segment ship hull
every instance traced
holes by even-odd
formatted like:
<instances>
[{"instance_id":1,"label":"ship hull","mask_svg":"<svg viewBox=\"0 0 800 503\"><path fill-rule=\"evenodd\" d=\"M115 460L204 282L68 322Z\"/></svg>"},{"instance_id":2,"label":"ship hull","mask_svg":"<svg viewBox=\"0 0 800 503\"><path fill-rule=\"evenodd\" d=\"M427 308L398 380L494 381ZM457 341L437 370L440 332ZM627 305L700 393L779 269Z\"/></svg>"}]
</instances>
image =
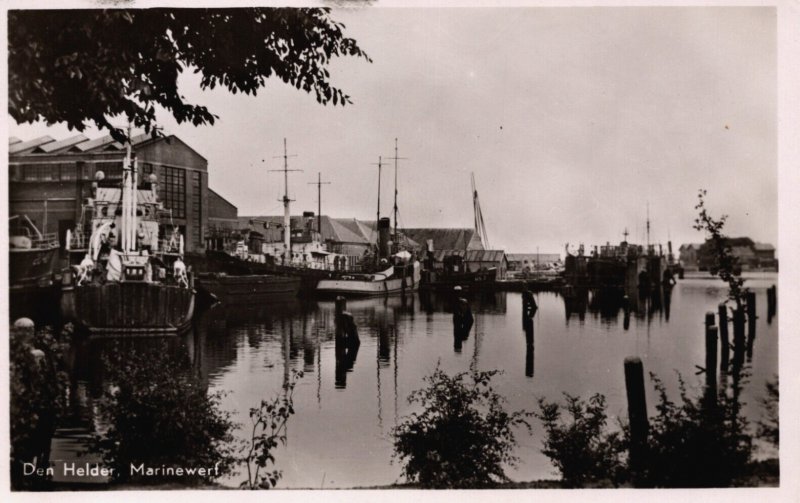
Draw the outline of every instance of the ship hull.
<instances>
[{"instance_id":1,"label":"ship hull","mask_svg":"<svg viewBox=\"0 0 800 503\"><path fill-rule=\"evenodd\" d=\"M394 293L401 293L418 290L420 279L419 263L418 263L413 266L413 273L411 270L407 276L373 280L367 279L349 279L345 278L335 279L324 279L319 281L316 290L317 294L327 296L331 295L354 296L361 296L359 297L387 295Z\"/></svg>"},{"instance_id":2,"label":"ship hull","mask_svg":"<svg viewBox=\"0 0 800 503\"><path fill-rule=\"evenodd\" d=\"M54 247L45 249L9 250L9 288L13 291L34 289L52 286L54 270L58 248Z\"/></svg>"},{"instance_id":3,"label":"ship hull","mask_svg":"<svg viewBox=\"0 0 800 503\"><path fill-rule=\"evenodd\" d=\"M194 290L174 285L168 285L140 282L122 282L99 285L93 284L65 288L62 294L62 312L66 318L72 320L89 331L92 336L112 335L157 336L182 333L190 327L195 305Z\"/></svg>"},{"instance_id":4,"label":"ship hull","mask_svg":"<svg viewBox=\"0 0 800 503\"><path fill-rule=\"evenodd\" d=\"M249 275L233 276L213 273L200 275L197 280L198 289L226 303L235 302L244 302L248 303L268 301L282 301L293 300L298 296L301 286L301 279L296 277L268 275Z\"/></svg>"}]
</instances>

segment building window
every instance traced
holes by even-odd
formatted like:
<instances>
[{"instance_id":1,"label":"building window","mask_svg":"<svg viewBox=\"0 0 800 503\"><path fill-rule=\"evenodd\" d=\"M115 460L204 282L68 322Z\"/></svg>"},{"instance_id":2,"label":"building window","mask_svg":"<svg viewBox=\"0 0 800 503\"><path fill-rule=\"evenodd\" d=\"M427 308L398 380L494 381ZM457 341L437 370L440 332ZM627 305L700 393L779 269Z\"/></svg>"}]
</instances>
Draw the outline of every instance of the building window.
<instances>
[{"instance_id":1,"label":"building window","mask_svg":"<svg viewBox=\"0 0 800 503\"><path fill-rule=\"evenodd\" d=\"M29 164L23 166L23 176L25 181L46 181L59 180L59 165L47 164Z\"/></svg>"},{"instance_id":2,"label":"building window","mask_svg":"<svg viewBox=\"0 0 800 503\"><path fill-rule=\"evenodd\" d=\"M185 194L186 192L185 171L181 169L168 167L163 167L162 170L164 190L163 191L165 207L171 210L174 218L186 218L186 205Z\"/></svg>"},{"instance_id":3,"label":"building window","mask_svg":"<svg viewBox=\"0 0 800 503\"><path fill-rule=\"evenodd\" d=\"M70 181L77 180L78 172L77 174L78 169L77 165L72 163L63 163L58 166L60 169L60 179L63 181Z\"/></svg>"},{"instance_id":4,"label":"building window","mask_svg":"<svg viewBox=\"0 0 800 503\"><path fill-rule=\"evenodd\" d=\"M191 217L194 224L194 230L192 236L192 242L195 248L198 249L202 247L202 236L201 236L203 227L202 216L202 173L194 170L191 174L192 182L192 198Z\"/></svg>"}]
</instances>

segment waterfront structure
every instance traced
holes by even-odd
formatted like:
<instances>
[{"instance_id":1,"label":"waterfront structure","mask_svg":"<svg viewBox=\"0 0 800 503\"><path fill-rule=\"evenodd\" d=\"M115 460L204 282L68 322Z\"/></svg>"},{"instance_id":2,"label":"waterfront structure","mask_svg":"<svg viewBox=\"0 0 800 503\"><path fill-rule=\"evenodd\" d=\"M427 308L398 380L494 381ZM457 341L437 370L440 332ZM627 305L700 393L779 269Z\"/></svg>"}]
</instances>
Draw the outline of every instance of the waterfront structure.
<instances>
[{"instance_id":1,"label":"waterfront structure","mask_svg":"<svg viewBox=\"0 0 800 503\"><path fill-rule=\"evenodd\" d=\"M556 263L561 264L561 258L560 254L546 253L507 253L508 265L508 271L516 273L532 273L539 269L544 269Z\"/></svg>"},{"instance_id":2,"label":"waterfront structure","mask_svg":"<svg viewBox=\"0 0 800 503\"><path fill-rule=\"evenodd\" d=\"M91 197L92 186L97 172L103 171L106 182L122 182L125 146L108 135L93 140L79 134L59 141L47 135L26 142L13 137L9 139L9 213L27 215L44 234L57 234L63 250L67 229L73 229L80 220L84 201ZM176 227L185 238L186 252L199 252L205 247L206 226L209 218L208 161L194 149L175 135L153 137L149 134L139 134L131 139L132 150L139 164L140 175L143 179L152 174L156 175L159 188L159 195L166 209L171 210L171 215L160 222L161 232L166 236Z\"/></svg>"},{"instance_id":3,"label":"waterfront structure","mask_svg":"<svg viewBox=\"0 0 800 503\"><path fill-rule=\"evenodd\" d=\"M479 235L474 228L408 228L401 231L409 238L427 249L438 250L484 250L485 246Z\"/></svg>"},{"instance_id":4,"label":"waterfront structure","mask_svg":"<svg viewBox=\"0 0 800 503\"><path fill-rule=\"evenodd\" d=\"M778 266L778 261L775 256L776 249L772 244L754 242L750 237L726 238L726 243L730 248L731 254L738 259L741 270L775 270ZM713 245L709 240L704 243L696 244L684 244L679 248L681 265L688 270L699 270L704 271L712 269L714 265L715 255L713 251Z\"/></svg>"}]
</instances>

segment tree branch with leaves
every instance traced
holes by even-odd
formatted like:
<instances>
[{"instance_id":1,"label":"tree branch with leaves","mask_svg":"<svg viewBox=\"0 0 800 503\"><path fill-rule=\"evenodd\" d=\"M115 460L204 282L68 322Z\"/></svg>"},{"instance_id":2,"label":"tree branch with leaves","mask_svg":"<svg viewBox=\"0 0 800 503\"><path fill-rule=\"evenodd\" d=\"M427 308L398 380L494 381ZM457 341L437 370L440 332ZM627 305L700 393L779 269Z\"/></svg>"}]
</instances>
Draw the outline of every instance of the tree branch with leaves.
<instances>
[{"instance_id":1,"label":"tree branch with leaves","mask_svg":"<svg viewBox=\"0 0 800 503\"><path fill-rule=\"evenodd\" d=\"M188 102L178 89L178 77L186 70L201 74L200 88L204 90L222 86L232 93L256 94L270 78L276 78L298 89L314 95L318 103L340 105L352 103L350 96L332 84L328 65L334 57L353 56L372 61L353 39L344 35L344 25L333 20L328 8L232 8L215 9L10 10L8 16L9 113L17 123L44 121L49 124L63 122L71 129L82 131L93 122L99 129L107 129L118 142L126 139L125 131L110 124L114 117L123 116L137 128L153 131L157 105L170 112L178 123L213 124L218 117L206 107Z\"/></svg>"}]
</instances>

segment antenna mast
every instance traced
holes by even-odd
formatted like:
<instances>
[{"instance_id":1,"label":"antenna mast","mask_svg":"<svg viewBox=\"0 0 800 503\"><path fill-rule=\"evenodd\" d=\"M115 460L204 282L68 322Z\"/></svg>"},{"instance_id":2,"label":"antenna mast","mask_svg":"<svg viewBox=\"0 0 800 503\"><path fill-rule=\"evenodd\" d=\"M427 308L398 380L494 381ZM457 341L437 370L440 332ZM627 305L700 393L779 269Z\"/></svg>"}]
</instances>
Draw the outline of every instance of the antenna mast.
<instances>
[{"instance_id":1,"label":"antenna mast","mask_svg":"<svg viewBox=\"0 0 800 503\"><path fill-rule=\"evenodd\" d=\"M284 158L284 168L281 170L269 170L273 172L284 172L285 189L284 196L282 200L284 207L284 259L287 264L291 261L291 239L290 200L288 194L288 172L292 172L303 171L298 169L288 170L288 157L296 157L296 155L288 155L286 138L284 138L284 154L281 156L274 156L273 158Z\"/></svg>"},{"instance_id":2,"label":"antenna mast","mask_svg":"<svg viewBox=\"0 0 800 503\"><path fill-rule=\"evenodd\" d=\"M321 185L330 184L332 182L321 182L321 174L322 173L318 172L318 181L309 183L311 185L317 185L318 189L318 201L317 230L321 236Z\"/></svg>"},{"instance_id":3,"label":"antenna mast","mask_svg":"<svg viewBox=\"0 0 800 503\"><path fill-rule=\"evenodd\" d=\"M646 237L648 252L649 254L650 240L650 229L649 208L649 200L647 203L647 210L646 231Z\"/></svg>"}]
</instances>

